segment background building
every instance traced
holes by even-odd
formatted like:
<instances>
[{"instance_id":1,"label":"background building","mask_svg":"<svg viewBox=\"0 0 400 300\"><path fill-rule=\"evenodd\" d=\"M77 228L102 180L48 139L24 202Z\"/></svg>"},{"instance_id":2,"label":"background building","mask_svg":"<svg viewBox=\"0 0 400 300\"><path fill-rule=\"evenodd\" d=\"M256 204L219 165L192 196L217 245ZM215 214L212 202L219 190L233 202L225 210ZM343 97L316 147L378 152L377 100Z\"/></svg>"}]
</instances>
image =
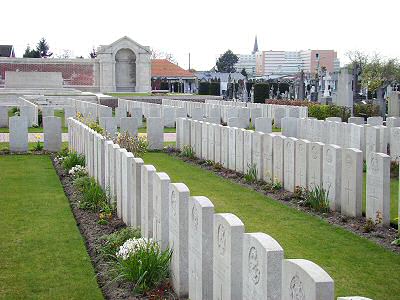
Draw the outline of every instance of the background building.
<instances>
[{"instance_id":1,"label":"background building","mask_svg":"<svg viewBox=\"0 0 400 300\"><path fill-rule=\"evenodd\" d=\"M259 76L282 75L289 75L297 73L302 70L306 73L315 73L318 66L318 60L320 68L325 67L327 71L331 73L339 70L340 66L336 51L332 50L316 50L294 51L263 51L256 53L256 75Z\"/></svg>"}]
</instances>

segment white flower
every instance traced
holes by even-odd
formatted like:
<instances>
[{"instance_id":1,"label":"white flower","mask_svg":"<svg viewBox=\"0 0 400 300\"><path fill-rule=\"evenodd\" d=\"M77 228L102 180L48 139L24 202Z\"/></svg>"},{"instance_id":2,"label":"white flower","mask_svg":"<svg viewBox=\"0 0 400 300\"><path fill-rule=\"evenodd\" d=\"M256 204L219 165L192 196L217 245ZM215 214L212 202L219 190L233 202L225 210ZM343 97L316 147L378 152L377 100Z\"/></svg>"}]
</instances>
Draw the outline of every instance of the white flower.
<instances>
[{"instance_id":1,"label":"white flower","mask_svg":"<svg viewBox=\"0 0 400 300\"><path fill-rule=\"evenodd\" d=\"M87 174L86 168L85 167L80 165L77 165L73 167L68 171L69 175L76 176L82 176L86 174Z\"/></svg>"},{"instance_id":2,"label":"white flower","mask_svg":"<svg viewBox=\"0 0 400 300\"><path fill-rule=\"evenodd\" d=\"M134 239L129 239L121 246L120 246L119 250L116 254L117 257L122 259L125 260L129 258L131 254L134 254L137 250L141 249L145 249L147 246L152 244L156 245L156 244L152 239L140 238L136 238L138 239L132 238Z\"/></svg>"}]
</instances>

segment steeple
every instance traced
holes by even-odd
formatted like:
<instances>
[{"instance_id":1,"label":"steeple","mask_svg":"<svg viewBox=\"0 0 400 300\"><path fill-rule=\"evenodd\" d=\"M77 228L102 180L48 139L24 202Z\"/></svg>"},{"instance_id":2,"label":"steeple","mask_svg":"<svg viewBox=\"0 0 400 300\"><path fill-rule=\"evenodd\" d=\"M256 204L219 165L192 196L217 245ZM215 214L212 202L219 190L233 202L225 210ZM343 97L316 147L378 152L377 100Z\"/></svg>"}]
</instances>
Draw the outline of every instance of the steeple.
<instances>
[{"instance_id":1,"label":"steeple","mask_svg":"<svg viewBox=\"0 0 400 300\"><path fill-rule=\"evenodd\" d=\"M254 54L259 51L258 48L257 36L256 34L255 39L254 46L252 54Z\"/></svg>"}]
</instances>

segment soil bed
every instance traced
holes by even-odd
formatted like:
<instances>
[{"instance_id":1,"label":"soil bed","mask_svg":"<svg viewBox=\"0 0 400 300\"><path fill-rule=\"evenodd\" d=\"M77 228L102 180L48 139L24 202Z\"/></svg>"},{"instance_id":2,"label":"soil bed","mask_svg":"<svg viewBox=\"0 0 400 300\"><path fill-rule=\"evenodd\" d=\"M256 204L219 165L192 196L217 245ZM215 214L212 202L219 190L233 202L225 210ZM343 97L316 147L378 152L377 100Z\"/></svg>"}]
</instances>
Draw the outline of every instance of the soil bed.
<instances>
[{"instance_id":1,"label":"soil bed","mask_svg":"<svg viewBox=\"0 0 400 300\"><path fill-rule=\"evenodd\" d=\"M77 225L85 241L86 247L97 275L97 282L103 293L105 299L177 299L177 297L173 292L169 283L164 284L157 289L149 292L146 295L138 297L133 294L133 283L119 282L113 280L110 274L112 273L111 268L108 263L100 253L101 237L112 233L127 226L122 221L114 215L107 225L98 225L98 213L87 210L80 209L78 206L79 195L73 186L73 179L68 175L59 162L55 161L52 155L52 162L62 184L65 194L69 200L71 209L76 220Z\"/></svg>"}]
</instances>

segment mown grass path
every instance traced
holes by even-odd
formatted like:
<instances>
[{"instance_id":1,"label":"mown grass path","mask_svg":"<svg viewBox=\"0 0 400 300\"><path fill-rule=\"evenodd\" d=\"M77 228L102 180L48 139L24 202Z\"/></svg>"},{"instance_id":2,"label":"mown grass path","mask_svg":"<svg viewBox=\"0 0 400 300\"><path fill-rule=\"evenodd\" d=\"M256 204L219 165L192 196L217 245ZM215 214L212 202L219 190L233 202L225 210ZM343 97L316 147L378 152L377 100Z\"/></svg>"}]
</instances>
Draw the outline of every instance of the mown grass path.
<instances>
[{"instance_id":1,"label":"mown grass path","mask_svg":"<svg viewBox=\"0 0 400 300\"><path fill-rule=\"evenodd\" d=\"M214 204L217 212L230 212L236 214L245 224L246 232L264 232L275 238L284 247L286 258L303 258L311 260L318 264L330 274L335 281L335 291L337 296L346 296L360 295L380 300L400 299L400 285L398 276L400 268L400 255L391 252L370 241L338 227L332 225L318 218L288 207L259 193L220 177L211 172L189 164L163 153L147 153L144 157L145 164L153 164L159 172L166 172L171 178L172 182L184 182L189 188L192 196L202 195L208 197Z\"/></svg>"},{"instance_id":2,"label":"mown grass path","mask_svg":"<svg viewBox=\"0 0 400 300\"><path fill-rule=\"evenodd\" d=\"M0 299L103 299L102 293L97 284L95 274L83 241L57 175L48 156L18 155L11 156L0 156Z\"/></svg>"}]
</instances>

